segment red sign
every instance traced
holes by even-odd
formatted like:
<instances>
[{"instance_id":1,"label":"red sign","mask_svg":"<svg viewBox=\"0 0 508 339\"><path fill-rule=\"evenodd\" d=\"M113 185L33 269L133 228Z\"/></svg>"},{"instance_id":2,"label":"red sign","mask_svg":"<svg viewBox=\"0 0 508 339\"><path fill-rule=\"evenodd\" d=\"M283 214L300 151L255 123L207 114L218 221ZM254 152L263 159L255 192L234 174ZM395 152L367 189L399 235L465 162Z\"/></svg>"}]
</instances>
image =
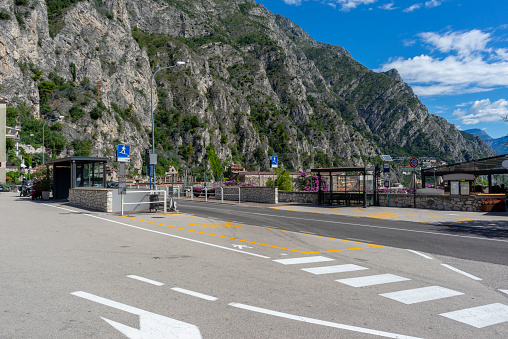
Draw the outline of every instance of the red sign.
<instances>
[{"instance_id":1,"label":"red sign","mask_svg":"<svg viewBox=\"0 0 508 339\"><path fill-rule=\"evenodd\" d=\"M415 168L418 166L418 159L414 158L412 158L409 163L410 167Z\"/></svg>"}]
</instances>

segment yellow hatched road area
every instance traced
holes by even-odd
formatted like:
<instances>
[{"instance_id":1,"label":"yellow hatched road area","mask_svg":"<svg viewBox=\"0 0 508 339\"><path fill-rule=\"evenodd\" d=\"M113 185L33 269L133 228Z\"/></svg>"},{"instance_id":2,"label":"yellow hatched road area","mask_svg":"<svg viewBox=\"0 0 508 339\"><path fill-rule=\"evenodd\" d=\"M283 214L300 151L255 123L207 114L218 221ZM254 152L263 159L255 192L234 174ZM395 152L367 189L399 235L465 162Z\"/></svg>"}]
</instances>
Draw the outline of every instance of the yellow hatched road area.
<instances>
[{"instance_id":1,"label":"yellow hatched road area","mask_svg":"<svg viewBox=\"0 0 508 339\"><path fill-rule=\"evenodd\" d=\"M306 254L313 254L364 249L382 247L384 246L357 241L327 237L284 230L268 226L262 227L258 226L246 225L239 223L213 220L182 214L157 215L157 221L149 220L155 218L151 215L147 214L142 215L128 216L123 217L140 222L171 228L176 230L190 232L205 236L215 237L224 240L239 242L251 245L256 245L265 247Z\"/></svg>"}]
</instances>

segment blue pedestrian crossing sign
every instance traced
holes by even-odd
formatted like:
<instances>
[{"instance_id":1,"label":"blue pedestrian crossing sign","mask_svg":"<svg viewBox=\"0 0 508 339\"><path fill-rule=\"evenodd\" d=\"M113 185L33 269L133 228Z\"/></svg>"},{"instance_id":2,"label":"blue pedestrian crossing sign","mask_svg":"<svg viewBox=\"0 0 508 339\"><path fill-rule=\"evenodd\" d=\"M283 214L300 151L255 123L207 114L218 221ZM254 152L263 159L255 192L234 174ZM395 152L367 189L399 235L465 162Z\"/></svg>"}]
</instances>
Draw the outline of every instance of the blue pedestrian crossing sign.
<instances>
[{"instance_id":1,"label":"blue pedestrian crossing sign","mask_svg":"<svg viewBox=\"0 0 508 339\"><path fill-rule=\"evenodd\" d=\"M278 168L278 156L272 156L271 159L271 167L274 168Z\"/></svg>"},{"instance_id":2,"label":"blue pedestrian crossing sign","mask_svg":"<svg viewBox=\"0 0 508 339\"><path fill-rule=\"evenodd\" d=\"M117 161L120 162L130 162L130 145L126 145L120 144L118 145L117 146Z\"/></svg>"}]
</instances>

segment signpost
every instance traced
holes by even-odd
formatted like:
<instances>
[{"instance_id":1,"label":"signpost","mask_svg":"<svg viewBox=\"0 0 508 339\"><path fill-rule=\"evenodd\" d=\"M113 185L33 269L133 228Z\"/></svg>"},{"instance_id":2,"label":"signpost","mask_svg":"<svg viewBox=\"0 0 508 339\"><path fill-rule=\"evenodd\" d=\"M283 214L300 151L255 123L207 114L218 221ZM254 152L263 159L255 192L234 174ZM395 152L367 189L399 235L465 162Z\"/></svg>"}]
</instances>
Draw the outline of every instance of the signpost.
<instances>
[{"instance_id":1,"label":"signpost","mask_svg":"<svg viewBox=\"0 0 508 339\"><path fill-rule=\"evenodd\" d=\"M273 168L273 187L275 187L275 168L278 168L278 156L271 156L271 168Z\"/></svg>"},{"instance_id":2,"label":"signpost","mask_svg":"<svg viewBox=\"0 0 508 339\"><path fill-rule=\"evenodd\" d=\"M117 144L117 161L120 162L130 162L130 145L119 144L118 146Z\"/></svg>"},{"instance_id":3,"label":"signpost","mask_svg":"<svg viewBox=\"0 0 508 339\"><path fill-rule=\"evenodd\" d=\"M274 168L278 168L278 156L272 156L271 159L271 167Z\"/></svg>"},{"instance_id":4,"label":"signpost","mask_svg":"<svg viewBox=\"0 0 508 339\"><path fill-rule=\"evenodd\" d=\"M125 164L130 162L130 151L131 145L118 144L117 147L117 161L119 164L118 187L118 194L121 194L121 206L122 211L121 212L123 216L123 204L124 196L126 193L126 169Z\"/></svg>"},{"instance_id":5,"label":"signpost","mask_svg":"<svg viewBox=\"0 0 508 339\"><path fill-rule=\"evenodd\" d=\"M416 208L416 167L418 166L418 162L419 163L417 158L412 158L409 163L410 167L414 168L413 169L414 181L413 189L414 187L414 208Z\"/></svg>"}]
</instances>

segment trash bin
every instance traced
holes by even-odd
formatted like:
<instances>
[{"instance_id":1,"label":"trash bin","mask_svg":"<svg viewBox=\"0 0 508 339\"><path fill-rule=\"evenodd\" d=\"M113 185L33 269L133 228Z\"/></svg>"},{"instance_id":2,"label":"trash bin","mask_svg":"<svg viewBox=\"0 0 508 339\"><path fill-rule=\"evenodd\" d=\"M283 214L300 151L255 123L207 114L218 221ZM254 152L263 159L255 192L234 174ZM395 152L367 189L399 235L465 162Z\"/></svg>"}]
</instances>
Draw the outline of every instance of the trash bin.
<instances>
[{"instance_id":1,"label":"trash bin","mask_svg":"<svg viewBox=\"0 0 508 339\"><path fill-rule=\"evenodd\" d=\"M159 199L159 195L157 194L152 194L149 196L150 200L150 213L152 210L156 210L154 211L157 212L159 208L159 202L158 204Z\"/></svg>"}]
</instances>

